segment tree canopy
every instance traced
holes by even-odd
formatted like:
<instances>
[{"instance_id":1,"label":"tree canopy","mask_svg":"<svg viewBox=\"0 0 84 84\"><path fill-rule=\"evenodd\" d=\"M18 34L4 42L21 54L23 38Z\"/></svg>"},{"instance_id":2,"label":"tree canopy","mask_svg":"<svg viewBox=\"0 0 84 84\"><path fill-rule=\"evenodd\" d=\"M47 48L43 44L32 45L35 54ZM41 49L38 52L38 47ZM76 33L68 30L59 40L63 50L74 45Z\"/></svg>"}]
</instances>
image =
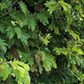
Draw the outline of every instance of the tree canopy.
<instances>
[{"instance_id":1,"label":"tree canopy","mask_svg":"<svg viewBox=\"0 0 84 84\"><path fill-rule=\"evenodd\" d=\"M83 84L84 78L84 0L33 0L0 0L0 84L76 84L74 83Z\"/></svg>"}]
</instances>

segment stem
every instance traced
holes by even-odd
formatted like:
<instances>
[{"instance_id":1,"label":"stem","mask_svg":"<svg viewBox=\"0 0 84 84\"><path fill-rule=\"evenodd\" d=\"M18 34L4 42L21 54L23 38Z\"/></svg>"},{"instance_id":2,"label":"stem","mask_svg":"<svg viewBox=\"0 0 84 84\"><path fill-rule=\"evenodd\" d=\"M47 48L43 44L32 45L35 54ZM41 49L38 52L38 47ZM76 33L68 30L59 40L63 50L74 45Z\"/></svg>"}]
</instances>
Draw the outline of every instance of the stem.
<instances>
[{"instance_id":1,"label":"stem","mask_svg":"<svg viewBox=\"0 0 84 84\"><path fill-rule=\"evenodd\" d=\"M9 62L0 62L0 64L6 64L6 63L11 65L13 69L13 65Z\"/></svg>"},{"instance_id":2,"label":"stem","mask_svg":"<svg viewBox=\"0 0 84 84\"><path fill-rule=\"evenodd\" d=\"M6 63L10 64L10 62L0 62L0 64L6 64Z\"/></svg>"},{"instance_id":3,"label":"stem","mask_svg":"<svg viewBox=\"0 0 84 84\"><path fill-rule=\"evenodd\" d=\"M7 13L4 14L0 16L1 17L2 17L8 14L13 6L18 0L16 0L10 7L10 8Z\"/></svg>"},{"instance_id":4,"label":"stem","mask_svg":"<svg viewBox=\"0 0 84 84\"><path fill-rule=\"evenodd\" d=\"M7 84L9 79L11 76L13 72L8 76L6 83Z\"/></svg>"}]
</instances>

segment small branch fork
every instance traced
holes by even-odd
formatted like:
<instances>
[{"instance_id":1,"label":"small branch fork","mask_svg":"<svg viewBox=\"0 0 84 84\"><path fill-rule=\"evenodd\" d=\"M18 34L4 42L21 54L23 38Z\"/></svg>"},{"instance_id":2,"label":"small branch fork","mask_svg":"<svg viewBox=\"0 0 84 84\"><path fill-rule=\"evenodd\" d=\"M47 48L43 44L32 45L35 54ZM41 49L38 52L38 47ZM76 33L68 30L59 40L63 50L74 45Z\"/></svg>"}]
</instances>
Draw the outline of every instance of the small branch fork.
<instances>
[{"instance_id":1,"label":"small branch fork","mask_svg":"<svg viewBox=\"0 0 84 84\"><path fill-rule=\"evenodd\" d=\"M10 6L10 8L7 13L4 14L0 16L1 17L2 17L8 14L15 3L19 1L17 0Z\"/></svg>"}]
</instances>

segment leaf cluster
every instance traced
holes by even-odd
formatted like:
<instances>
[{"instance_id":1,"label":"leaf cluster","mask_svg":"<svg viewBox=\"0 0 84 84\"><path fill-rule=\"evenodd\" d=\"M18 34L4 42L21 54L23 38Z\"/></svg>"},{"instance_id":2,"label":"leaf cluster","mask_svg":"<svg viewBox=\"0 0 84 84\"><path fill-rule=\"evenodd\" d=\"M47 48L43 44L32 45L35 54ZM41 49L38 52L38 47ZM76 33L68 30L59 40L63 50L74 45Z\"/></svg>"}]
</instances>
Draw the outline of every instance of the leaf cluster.
<instances>
[{"instance_id":1,"label":"leaf cluster","mask_svg":"<svg viewBox=\"0 0 84 84\"><path fill-rule=\"evenodd\" d=\"M49 1L41 0L1 0L0 3L0 84L28 84L72 84L80 82L82 84L83 84L84 78L84 27L84 10L83 4L84 6L84 1L82 0L70 0L72 1L64 0L47 0Z\"/></svg>"}]
</instances>

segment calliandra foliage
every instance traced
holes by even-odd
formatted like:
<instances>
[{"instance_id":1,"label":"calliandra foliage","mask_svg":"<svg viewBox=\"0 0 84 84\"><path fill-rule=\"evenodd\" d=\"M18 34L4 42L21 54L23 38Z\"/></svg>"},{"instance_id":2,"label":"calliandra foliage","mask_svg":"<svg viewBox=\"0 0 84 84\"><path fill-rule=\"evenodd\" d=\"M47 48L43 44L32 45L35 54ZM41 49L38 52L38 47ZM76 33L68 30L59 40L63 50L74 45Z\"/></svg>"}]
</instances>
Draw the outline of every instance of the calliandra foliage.
<instances>
[{"instance_id":1,"label":"calliandra foliage","mask_svg":"<svg viewBox=\"0 0 84 84\"><path fill-rule=\"evenodd\" d=\"M84 0L33 0L0 0L0 84L84 84L84 34Z\"/></svg>"}]
</instances>

